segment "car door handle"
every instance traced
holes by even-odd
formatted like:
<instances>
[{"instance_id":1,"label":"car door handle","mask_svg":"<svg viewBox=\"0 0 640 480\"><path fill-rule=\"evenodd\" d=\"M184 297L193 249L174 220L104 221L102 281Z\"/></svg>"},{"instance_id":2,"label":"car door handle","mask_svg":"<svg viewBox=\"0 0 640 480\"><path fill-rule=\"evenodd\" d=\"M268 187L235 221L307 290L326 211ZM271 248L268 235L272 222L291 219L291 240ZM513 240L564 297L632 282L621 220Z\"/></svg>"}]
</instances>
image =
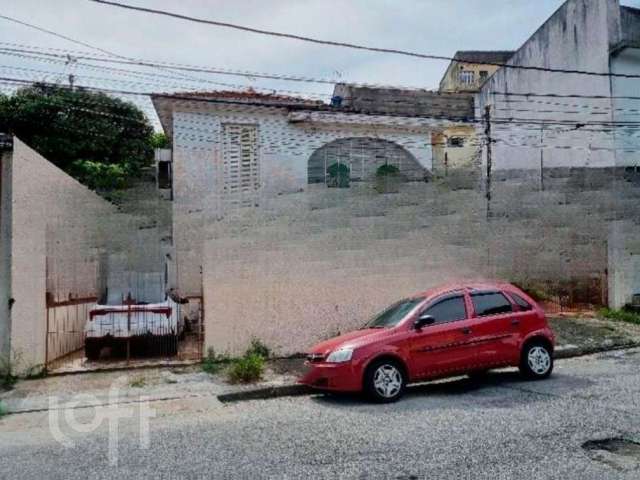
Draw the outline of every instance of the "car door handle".
<instances>
[{"instance_id":1,"label":"car door handle","mask_svg":"<svg viewBox=\"0 0 640 480\"><path fill-rule=\"evenodd\" d=\"M520 320L516 319L513 319L511 322L512 325L516 326L520 324Z\"/></svg>"},{"instance_id":2,"label":"car door handle","mask_svg":"<svg viewBox=\"0 0 640 480\"><path fill-rule=\"evenodd\" d=\"M470 334L472 332L471 328L470 328L466 327L468 328L464 328L460 331L464 334Z\"/></svg>"}]
</instances>

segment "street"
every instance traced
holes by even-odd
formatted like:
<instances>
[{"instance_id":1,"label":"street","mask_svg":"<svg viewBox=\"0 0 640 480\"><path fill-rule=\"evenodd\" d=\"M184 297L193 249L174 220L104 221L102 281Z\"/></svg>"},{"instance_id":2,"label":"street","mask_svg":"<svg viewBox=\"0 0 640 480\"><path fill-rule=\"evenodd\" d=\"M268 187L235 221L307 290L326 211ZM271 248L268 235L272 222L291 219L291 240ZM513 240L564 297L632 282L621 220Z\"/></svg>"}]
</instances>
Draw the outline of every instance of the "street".
<instances>
[{"instance_id":1,"label":"street","mask_svg":"<svg viewBox=\"0 0 640 480\"><path fill-rule=\"evenodd\" d=\"M49 412L12 415L0 420L0 477L9 479L28 478L337 478L488 478L637 479L640 471L640 449L633 443L618 453L582 448L585 442L610 438L640 438L640 350L636 349L558 361L552 379L540 382L523 382L514 369L495 372L482 383L465 378L414 386L398 404L372 405L356 397L313 396L222 404L211 395L149 404L156 414L151 420L149 448L141 447L139 421L121 421L118 426L117 465L109 464L107 422L92 433L66 434L74 446L63 447L51 435ZM94 416L92 409L77 409L74 417L80 422L91 423ZM68 417L61 413L55 418L62 432Z\"/></svg>"}]
</instances>

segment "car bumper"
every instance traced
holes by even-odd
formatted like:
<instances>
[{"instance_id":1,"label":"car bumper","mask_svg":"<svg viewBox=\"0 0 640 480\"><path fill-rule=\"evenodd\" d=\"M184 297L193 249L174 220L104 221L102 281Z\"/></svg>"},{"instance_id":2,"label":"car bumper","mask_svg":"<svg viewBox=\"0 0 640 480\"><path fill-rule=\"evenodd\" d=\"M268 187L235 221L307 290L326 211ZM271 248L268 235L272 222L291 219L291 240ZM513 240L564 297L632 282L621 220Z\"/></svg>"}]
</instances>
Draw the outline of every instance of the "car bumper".
<instances>
[{"instance_id":1,"label":"car bumper","mask_svg":"<svg viewBox=\"0 0 640 480\"><path fill-rule=\"evenodd\" d=\"M298 381L298 383L320 390L347 392L358 392L362 390L362 377L360 369L356 368L351 362L339 363L313 363L306 361L307 372Z\"/></svg>"}]
</instances>

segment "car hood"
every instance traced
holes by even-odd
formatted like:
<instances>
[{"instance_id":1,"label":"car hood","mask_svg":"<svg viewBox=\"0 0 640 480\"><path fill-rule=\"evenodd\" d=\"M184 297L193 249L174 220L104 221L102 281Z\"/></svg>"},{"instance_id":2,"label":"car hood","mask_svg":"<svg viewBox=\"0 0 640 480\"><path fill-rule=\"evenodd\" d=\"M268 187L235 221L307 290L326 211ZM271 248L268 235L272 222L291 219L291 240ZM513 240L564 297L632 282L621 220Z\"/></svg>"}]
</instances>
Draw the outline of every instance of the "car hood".
<instances>
[{"instance_id":1,"label":"car hood","mask_svg":"<svg viewBox=\"0 0 640 480\"><path fill-rule=\"evenodd\" d=\"M375 329L369 328L349 332L319 343L310 349L308 353L315 354L320 354L325 356L342 346L350 346L357 347L383 337L388 333L388 329L382 328L377 328Z\"/></svg>"}]
</instances>

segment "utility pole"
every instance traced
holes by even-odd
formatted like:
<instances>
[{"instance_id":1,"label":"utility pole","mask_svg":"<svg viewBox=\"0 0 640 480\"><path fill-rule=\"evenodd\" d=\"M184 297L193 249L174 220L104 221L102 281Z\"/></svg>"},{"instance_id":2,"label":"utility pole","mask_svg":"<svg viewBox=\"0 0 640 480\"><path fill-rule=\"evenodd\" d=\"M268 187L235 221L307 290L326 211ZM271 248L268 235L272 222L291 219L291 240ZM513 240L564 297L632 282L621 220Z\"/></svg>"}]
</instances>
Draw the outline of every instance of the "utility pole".
<instances>
[{"instance_id":1,"label":"utility pole","mask_svg":"<svg viewBox=\"0 0 640 480\"><path fill-rule=\"evenodd\" d=\"M491 198L492 154L492 145L493 141L491 135L491 108L488 104L485 108L485 113L484 117L485 123L485 133L487 149L486 178L486 189L487 211L486 209L487 220L489 220L491 213Z\"/></svg>"},{"instance_id":2,"label":"utility pole","mask_svg":"<svg viewBox=\"0 0 640 480\"><path fill-rule=\"evenodd\" d=\"M541 125L540 144L540 188L543 192L544 190L544 148L543 144L544 134L544 125Z\"/></svg>"}]
</instances>

